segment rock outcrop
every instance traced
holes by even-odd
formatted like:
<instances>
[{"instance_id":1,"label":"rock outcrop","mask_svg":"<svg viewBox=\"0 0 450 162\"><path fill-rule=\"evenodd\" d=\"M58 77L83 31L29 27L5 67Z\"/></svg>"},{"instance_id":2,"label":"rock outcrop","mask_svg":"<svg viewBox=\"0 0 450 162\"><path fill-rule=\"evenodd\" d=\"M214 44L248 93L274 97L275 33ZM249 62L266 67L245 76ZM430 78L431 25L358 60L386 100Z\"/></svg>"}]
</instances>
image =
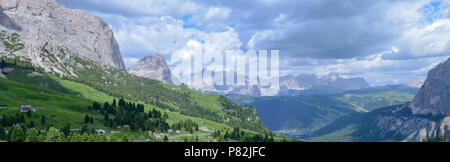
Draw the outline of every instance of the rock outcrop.
<instances>
[{"instance_id":1,"label":"rock outcrop","mask_svg":"<svg viewBox=\"0 0 450 162\"><path fill-rule=\"evenodd\" d=\"M6 44L0 44L0 52L2 56L11 57L20 57L31 61L33 65L41 67L48 71L54 71L58 73L65 73L54 69L61 69L56 60L46 60L49 55L58 55L55 57L63 58L59 55L72 54L78 55L79 57L97 62L103 65L114 67L125 71L123 59L120 53L119 46L114 37L112 29L98 17L87 13L86 11L69 9L59 4L54 0L0 0L0 30L4 31L3 34L10 35L17 33L22 41L23 47L11 52Z\"/></svg>"},{"instance_id":2,"label":"rock outcrop","mask_svg":"<svg viewBox=\"0 0 450 162\"><path fill-rule=\"evenodd\" d=\"M155 55L151 55L143 58L133 65L128 69L128 73L147 78L161 81L167 84L173 84L171 72L167 65L165 60L163 56L156 54Z\"/></svg>"},{"instance_id":3,"label":"rock outcrop","mask_svg":"<svg viewBox=\"0 0 450 162\"><path fill-rule=\"evenodd\" d=\"M447 61L436 66L436 67L429 71L427 78L412 102L392 112L392 114L379 115L376 122L379 130L384 130L388 134L393 134L392 132L406 136L405 141L422 141L428 137L435 138L439 136L442 137L449 137L450 133L448 129L450 121L449 117L445 117L450 114L450 58ZM445 139L443 140L450 140L449 138Z\"/></svg>"},{"instance_id":4,"label":"rock outcrop","mask_svg":"<svg viewBox=\"0 0 450 162\"><path fill-rule=\"evenodd\" d=\"M445 118L444 118L440 124L438 131L438 135L446 142L450 142L450 117L448 116Z\"/></svg>"},{"instance_id":5,"label":"rock outcrop","mask_svg":"<svg viewBox=\"0 0 450 162\"><path fill-rule=\"evenodd\" d=\"M409 106L412 110L413 114L423 114L442 115L446 115L450 114L450 59L445 62L438 65L428 73L427 78L423 85Z\"/></svg>"},{"instance_id":6,"label":"rock outcrop","mask_svg":"<svg viewBox=\"0 0 450 162\"><path fill-rule=\"evenodd\" d=\"M417 88L421 88L421 87L424 83L424 81L420 79L413 79L415 80L411 80L403 84L404 86L408 87Z\"/></svg>"}]
</instances>

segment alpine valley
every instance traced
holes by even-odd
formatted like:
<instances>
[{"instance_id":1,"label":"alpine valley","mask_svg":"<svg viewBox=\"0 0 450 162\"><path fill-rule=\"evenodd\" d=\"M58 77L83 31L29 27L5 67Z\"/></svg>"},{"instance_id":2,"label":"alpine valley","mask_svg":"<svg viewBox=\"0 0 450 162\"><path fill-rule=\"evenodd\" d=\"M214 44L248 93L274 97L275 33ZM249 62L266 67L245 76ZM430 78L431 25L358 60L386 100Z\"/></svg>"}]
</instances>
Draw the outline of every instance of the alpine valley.
<instances>
[{"instance_id":1,"label":"alpine valley","mask_svg":"<svg viewBox=\"0 0 450 162\"><path fill-rule=\"evenodd\" d=\"M414 80L404 84L349 90L341 93L314 95L259 97L236 95L227 95L228 98L242 105L255 105L262 121L270 129L280 134L284 134L294 138L309 141L351 141L356 142L407 141L449 141L449 108L450 64L450 58L447 61L438 65L428 73L427 80L423 83L419 80Z\"/></svg>"},{"instance_id":2,"label":"alpine valley","mask_svg":"<svg viewBox=\"0 0 450 162\"><path fill-rule=\"evenodd\" d=\"M409 75L400 82L395 78L380 78L380 84L386 86L370 86L366 79L373 84L373 78L352 78L348 76L361 76L372 68L388 73L389 69L378 64L385 63L403 72L405 66L409 66L410 60L420 55L409 56L407 63L396 64L404 54L397 48L369 56L358 56L354 53L366 50L357 43L358 50L345 51L349 43L360 41L358 37L373 41L391 37L381 36L371 37L372 31L362 35L355 34L355 38L341 39L332 39L336 29L324 32L317 29L317 33L327 34L327 41L308 39L301 43L296 41L300 29L308 31L307 37L317 37L307 25L314 21L316 29L327 19L326 15L291 29L286 26L299 23L292 19L292 15L276 14L274 21L263 22L278 29L255 31L256 25L221 24L227 17L237 15L234 11L212 7L201 13L207 16L189 15L174 19L158 14L157 18L171 29L183 28L179 32L190 32L189 37L201 36L207 38L203 28L212 29L217 26L227 28L227 32L214 32L209 40L188 40L187 45L198 46L212 42L213 47L221 45L240 51L243 43L219 42L223 38L233 42L241 37L250 36L246 48L261 48L254 45L269 39L276 42L279 35L296 37L288 40L296 44L274 43L282 47L294 47L317 43L316 45L302 47L306 52L297 50L299 58L279 61L282 67L290 66L289 61L310 64L322 71L293 70L279 69L285 75L279 78L279 94L265 97L262 88L258 83L242 85L204 85L186 86L175 76L177 68L171 70L173 59L166 63L167 53L162 50L137 54L130 66L129 54L119 47L125 37L115 37L116 26L111 26L94 14L105 16L100 12L66 8L55 0L0 0L0 142L263 142L334 141L366 142L403 141L411 142L426 141L450 141L450 59L447 54L430 54L430 58L435 56L440 58L427 62L425 68L418 68L417 75L424 79L427 72L426 80L410 80L414 75ZM208 152L208 156L216 156L216 151L191 147L184 152L190 156L196 156L202 151ZM311 52L325 59L318 61L308 56L309 63L301 54ZM251 28L255 34L237 34L234 28ZM198 27L195 21L210 18L210 24ZM154 36L171 31L154 27L156 32L147 32ZM432 42L430 46L448 50L445 43ZM340 70L362 67L352 75ZM182 48L177 38L171 39L169 44ZM334 40L339 40L343 45L327 47ZM172 55L184 55L187 49L175 51ZM404 24L403 20L396 20L389 25ZM383 23L376 22L375 31L379 31ZM434 32L442 23L426 29ZM329 28L348 29L337 25L330 25ZM341 66L327 66L329 60ZM129 41L134 45L143 36ZM138 22L153 22L152 17ZM428 23L442 22L430 18ZM287 54L279 59L294 57ZM348 24L345 19L337 24ZM252 14L241 15L256 18ZM126 35L118 31L116 36ZM401 43L410 37L399 39ZM361 45L370 43L361 40ZM310 69L298 65L299 69ZM348 56L338 56L341 52ZM370 13L378 11L371 8Z\"/></svg>"}]
</instances>

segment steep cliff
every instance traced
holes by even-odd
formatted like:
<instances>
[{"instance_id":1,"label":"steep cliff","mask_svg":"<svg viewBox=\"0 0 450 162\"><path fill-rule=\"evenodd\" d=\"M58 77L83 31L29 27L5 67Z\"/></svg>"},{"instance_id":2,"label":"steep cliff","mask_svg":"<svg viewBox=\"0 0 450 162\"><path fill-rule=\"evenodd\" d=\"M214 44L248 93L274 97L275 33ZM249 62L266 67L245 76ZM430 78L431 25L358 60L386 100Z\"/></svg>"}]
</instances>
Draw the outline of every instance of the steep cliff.
<instances>
[{"instance_id":1,"label":"steep cliff","mask_svg":"<svg viewBox=\"0 0 450 162\"><path fill-rule=\"evenodd\" d=\"M447 61L438 65L428 73L427 78L423 85L418 92L413 100L409 103L397 106L392 106L386 107L367 113L357 114L345 117L331 124L320 130L315 132L312 136L318 138L334 135L341 131L352 132L345 135L352 138L356 141L422 141L428 138L441 138L446 141L450 141L450 132L449 128L450 124L450 93L450 58ZM339 136L343 137L341 133Z\"/></svg>"},{"instance_id":2,"label":"steep cliff","mask_svg":"<svg viewBox=\"0 0 450 162\"><path fill-rule=\"evenodd\" d=\"M56 0L2 0L0 3L0 27L3 37L3 43L0 43L0 53L2 57L14 58L18 58L32 62L36 66L41 67L48 71L56 72L62 75L74 75L69 67L64 67L64 62L69 61L68 57L62 56L67 54L76 55L82 58L97 62L101 64L125 70L124 62L119 50L119 46L114 37L112 29L104 22L99 17L89 14L85 11L69 9L57 4ZM17 48L11 50L11 45L17 44L22 45ZM17 39L10 39L16 34Z\"/></svg>"},{"instance_id":3,"label":"steep cliff","mask_svg":"<svg viewBox=\"0 0 450 162\"><path fill-rule=\"evenodd\" d=\"M446 115L450 114L450 94L449 96L450 90L450 59L443 63L438 65L428 73L427 78L423 85L409 106L414 114L425 114L442 115Z\"/></svg>"}]
</instances>

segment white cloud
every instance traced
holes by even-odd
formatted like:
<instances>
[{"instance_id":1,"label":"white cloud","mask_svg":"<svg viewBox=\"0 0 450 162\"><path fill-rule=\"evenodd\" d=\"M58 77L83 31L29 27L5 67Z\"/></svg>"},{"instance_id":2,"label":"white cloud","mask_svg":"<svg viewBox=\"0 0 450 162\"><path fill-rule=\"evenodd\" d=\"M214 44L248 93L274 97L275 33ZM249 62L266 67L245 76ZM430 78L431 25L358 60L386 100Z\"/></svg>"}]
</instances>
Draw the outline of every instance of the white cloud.
<instances>
[{"instance_id":1,"label":"white cloud","mask_svg":"<svg viewBox=\"0 0 450 162\"><path fill-rule=\"evenodd\" d=\"M124 62L127 68L128 68L133 65L140 60L137 58L124 57Z\"/></svg>"},{"instance_id":2,"label":"white cloud","mask_svg":"<svg viewBox=\"0 0 450 162\"><path fill-rule=\"evenodd\" d=\"M333 72L341 74L347 77L364 77L375 85L391 83L395 80L402 82L410 78L424 78L427 71L450 56L450 15L449 11L450 1L446 0L403 0L397 1L385 0L375 1L369 0L347 1L323 0L314 2L305 0L291 1L275 1L271 0L257 1L225 1L170 0L143 0L127 1L115 0L67 1L73 3L81 3L96 4L100 6L89 8L95 10L90 12L100 16L112 25L126 63L130 64L138 58L157 53L164 55L172 66L181 60L186 59L192 52L190 46L202 46L207 51L212 53L216 50L234 50L239 51L243 48L252 49L280 49L280 74L299 73L316 73L322 75ZM427 6L432 2L441 2L441 7L425 12Z\"/></svg>"},{"instance_id":3,"label":"white cloud","mask_svg":"<svg viewBox=\"0 0 450 162\"><path fill-rule=\"evenodd\" d=\"M194 13L201 7L199 5L188 0L169 0L171 1L163 0L135 0L131 1L115 0L109 0L109 1L105 3L109 3L110 5L117 6L121 8L132 10L134 12L152 15L168 15L177 16Z\"/></svg>"},{"instance_id":4,"label":"white cloud","mask_svg":"<svg viewBox=\"0 0 450 162\"><path fill-rule=\"evenodd\" d=\"M227 8L221 7L213 7L209 8L205 16L206 19L227 19L229 16L231 12L231 10Z\"/></svg>"},{"instance_id":5,"label":"white cloud","mask_svg":"<svg viewBox=\"0 0 450 162\"><path fill-rule=\"evenodd\" d=\"M187 29L183 28L183 21L175 19L169 16L165 16L160 18L148 18L146 23L142 24L139 22L129 21L123 22L119 28L115 28L115 34L118 41L121 47L122 51L126 51L130 54L133 54L134 57L141 57L155 53L165 55L169 55L178 49L184 46L187 41L199 32L195 29ZM149 52L147 53L138 53L140 52ZM140 51L137 49L141 49Z\"/></svg>"}]
</instances>

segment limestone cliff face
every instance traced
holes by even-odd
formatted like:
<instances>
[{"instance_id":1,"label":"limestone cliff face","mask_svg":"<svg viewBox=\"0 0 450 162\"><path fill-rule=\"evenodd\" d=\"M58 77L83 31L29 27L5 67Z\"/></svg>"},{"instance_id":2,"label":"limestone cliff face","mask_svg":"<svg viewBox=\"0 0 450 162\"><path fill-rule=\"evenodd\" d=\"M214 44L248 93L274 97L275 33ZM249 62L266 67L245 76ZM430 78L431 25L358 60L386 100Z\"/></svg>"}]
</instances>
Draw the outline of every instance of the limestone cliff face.
<instances>
[{"instance_id":1,"label":"limestone cliff face","mask_svg":"<svg viewBox=\"0 0 450 162\"><path fill-rule=\"evenodd\" d=\"M413 114L421 114L444 115L450 115L450 59L445 62L438 65L428 73L427 78L424 84L419 91L410 105L410 107L412 110Z\"/></svg>"},{"instance_id":2,"label":"limestone cliff face","mask_svg":"<svg viewBox=\"0 0 450 162\"><path fill-rule=\"evenodd\" d=\"M54 0L0 0L0 30L6 31L6 34L16 33L20 35L21 44L25 44L23 48L14 52L8 51L6 45L0 43L0 52L2 56L13 57L19 56L31 61L34 65L42 67L47 70L62 73L62 71L54 70L60 68L55 60L46 60L45 56L54 55L59 59L59 55L68 54L64 51L71 51L71 54L75 54L82 58L91 60L101 64L125 70L125 66L112 30L109 26L98 17L87 13L86 11L69 9L59 4Z\"/></svg>"},{"instance_id":3,"label":"limestone cliff face","mask_svg":"<svg viewBox=\"0 0 450 162\"><path fill-rule=\"evenodd\" d=\"M168 84L173 84L171 77L172 77L171 72L166 63L165 59L161 55L155 54L156 55L151 55L143 58L133 65L128 69L128 73L147 78L161 81Z\"/></svg>"},{"instance_id":4,"label":"limestone cliff face","mask_svg":"<svg viewBox=\"0 0 450 162\"><path fill-rule=\"evenodd\" d=\"M447 61L438 65L428 73L427 78L412 102L396 110L389 114L379 115L376 121L378 129L383 131L387 134L398 134L406 136L405 141L421 141L428 137L436 138L438 136L443 137L445 141L450 141L450 133L449 129L450 123L450 118L445 116L450 115L450 58Z\"/></svg>"}]
</instances>

